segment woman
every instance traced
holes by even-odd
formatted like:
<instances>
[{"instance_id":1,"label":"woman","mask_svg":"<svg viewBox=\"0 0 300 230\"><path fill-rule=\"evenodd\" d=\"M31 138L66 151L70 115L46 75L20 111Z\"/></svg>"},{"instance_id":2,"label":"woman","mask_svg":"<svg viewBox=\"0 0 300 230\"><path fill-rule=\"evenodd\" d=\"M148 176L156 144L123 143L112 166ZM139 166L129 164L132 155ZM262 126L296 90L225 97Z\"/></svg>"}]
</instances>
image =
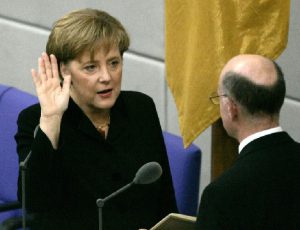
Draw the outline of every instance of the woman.
<instances>
[{"instance_id":1,"label":"woman","mask_svg":"<svg viewBox=\"0 0 300 230\"><path fill-rule=\"evenodd\" d=\"M151 161L158 161L163 169L163 174L159 180L150 185L136 185L106 203L103 209L103 229L128 229L149 228L170 212L176 212L176 205L167 156L160 125L155 106L151 98L141 93L121 90L123 54L129 47L129 36L119 21L105 12L92 9L84 9L69 13L55 23L48 40L46 50L38 60L38 71L32 70L32 76L39 102L21 112L18 121L18 131L15 137L20 161L24 160L31 150L26 181L26 204L29 212L37 214L37 220L33 229L98 229L98 208L95 201L99 198L103 198L132 181L138 169L144 164ZM35 136L32 136L36 126L39 126ZM21 184L19 179L19 198L21 189Z\"/></svg>"}]
</instances>

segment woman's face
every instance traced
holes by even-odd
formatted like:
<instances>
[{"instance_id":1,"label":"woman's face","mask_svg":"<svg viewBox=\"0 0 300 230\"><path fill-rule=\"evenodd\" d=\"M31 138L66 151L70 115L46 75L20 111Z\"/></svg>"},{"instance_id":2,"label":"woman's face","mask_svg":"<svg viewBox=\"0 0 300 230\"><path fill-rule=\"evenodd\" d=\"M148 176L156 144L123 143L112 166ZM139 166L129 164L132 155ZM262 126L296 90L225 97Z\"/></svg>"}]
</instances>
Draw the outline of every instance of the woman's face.
<instances>
[{"instance_id":1,"label":"woman's face","mask_svg":"<svg viewBox=\"0 0 300 230\"><path fill-rule=\"evenodd\" d=\"M107 51L102 47L96 50L94 56L93 60L91 60L91 56L89 51L85 51L79 58L71 61L66 65L61 66L62 74L71 74L72 78L71 93L72 98L86 114L89 114L105 110L109 110L115 103L120 93L122 76L122 58L120 53L118 47L114 46L109 50Z\"/></svg>"}]
</instances>

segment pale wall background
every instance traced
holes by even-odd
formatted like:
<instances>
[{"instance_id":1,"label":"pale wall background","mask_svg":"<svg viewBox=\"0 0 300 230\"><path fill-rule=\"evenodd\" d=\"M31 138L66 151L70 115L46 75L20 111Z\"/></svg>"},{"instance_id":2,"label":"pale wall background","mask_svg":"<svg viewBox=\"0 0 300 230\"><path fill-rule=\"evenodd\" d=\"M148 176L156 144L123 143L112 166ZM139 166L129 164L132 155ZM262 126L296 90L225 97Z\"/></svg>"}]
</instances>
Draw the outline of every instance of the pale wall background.
<instances>
[{"instance_id":1,"label":"pale wall background","mask_svg":"<svg viewBox=\"0 0 300 230\"><path fill-rule=\"evenodd\" d=\"M123 89L131 89L144 92L152 96L156 104L163 129L179 135L176 106L165 81L164 46L164 0L79 0L75 1L67 0L54 1L44 0L0 0L0 83L11 85L34 94L34 89L31 80L30 69L37 66L37 58L45 48L48 34L52 24L55 20L73 9L91 7L105 10L120 20L130 33L132 42L130 49L125 56L125 60L123 80ZM291 0L291 11L289 41L287 48L278 61L285 73L287 85L287 96L282 113L281 119L283 128L289 132L296 140L300 141L300 22L300 0ZM195 140L195 144L199 146L203 153L202 158L200 186L200 193L210 181L210 171L211 129L210 127Z\"/></svg>"}]
</instances>

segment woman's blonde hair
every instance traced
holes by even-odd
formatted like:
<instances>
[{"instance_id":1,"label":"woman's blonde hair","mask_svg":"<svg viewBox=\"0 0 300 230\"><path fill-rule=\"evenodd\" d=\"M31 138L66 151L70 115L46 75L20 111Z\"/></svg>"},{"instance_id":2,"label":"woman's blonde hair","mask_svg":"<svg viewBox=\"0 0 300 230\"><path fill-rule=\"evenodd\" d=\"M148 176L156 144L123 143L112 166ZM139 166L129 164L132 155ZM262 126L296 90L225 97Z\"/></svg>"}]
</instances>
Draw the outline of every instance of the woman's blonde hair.
<instances>
[{"instance_id":1,"label":"woman's blonde hair","mask_svg":"<svg viewBox=\"0 0 300 230\"><path fill-rule=\"evenodd\" d=\"M84 51L89 50L92 58L96 49L99 47L99 43L103 47L108 51L113 46L118 46L121 56L128 48L130 43L129 36L122 24L118 20L107 13L106 12L94 9L82 9L80 10L72 11L61 18L54 23L53 28L49 36L46 48L46 51L49 55L53 53L56 57L60 68L60 63L68 64L68 61L72 60L81 55Z\"/></svg>"}]
</instances>

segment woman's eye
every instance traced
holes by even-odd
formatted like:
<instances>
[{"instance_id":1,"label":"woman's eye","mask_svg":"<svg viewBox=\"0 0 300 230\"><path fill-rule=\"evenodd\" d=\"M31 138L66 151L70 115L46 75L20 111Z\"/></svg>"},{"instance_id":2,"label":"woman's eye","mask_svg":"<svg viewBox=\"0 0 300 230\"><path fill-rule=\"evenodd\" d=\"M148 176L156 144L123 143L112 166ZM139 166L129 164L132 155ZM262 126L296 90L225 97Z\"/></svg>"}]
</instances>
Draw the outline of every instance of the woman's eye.
<instances>
[{"instance_id":1,"label":"woman's eye","mask_svg":"<svg viewBox=\"0 0 300 230\"><path fill-rule=\"evenodd\" d=\"M110 66L113 68L117 68L120 62L121 61L115 60L114 60L110 62Z\"/></svg>"},{"instance_id":2,"label":"woman's eye","mask_svg":"<svg viewBox=\"0 0 300 230\"><path fill-rule=\"evenodd\" d=\"M93 72L96 68L96 66L94 65L87 65L89 66L85 66L84 69L89 72Z\"/></svg>"}]
</instances>

